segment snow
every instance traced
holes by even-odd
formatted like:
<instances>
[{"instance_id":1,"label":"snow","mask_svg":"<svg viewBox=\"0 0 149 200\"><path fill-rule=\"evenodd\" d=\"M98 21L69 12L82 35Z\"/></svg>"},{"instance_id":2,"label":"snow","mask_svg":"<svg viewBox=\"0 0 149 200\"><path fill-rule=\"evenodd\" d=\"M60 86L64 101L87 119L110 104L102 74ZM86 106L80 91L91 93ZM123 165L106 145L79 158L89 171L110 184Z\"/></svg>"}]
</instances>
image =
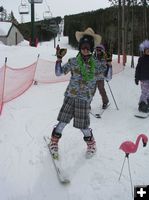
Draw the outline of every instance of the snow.
<instances>
[{"instance_id":1,"label":"snow","mask_svg":"<svg viewBox=\"0 0 149 200\"><path fill-rule=\"evenodd\" d=\"M8 32L10 29L12 25L12 23L8 22L0 22L0 36L5 36L9 33Z\"/></svg>"},{"instance_id":2,"label":"snow","mask_svg":"<svg viewBox=\"0 0 149 200\"><path fill-rule=\"evenodd\" d=\"M148 119L139 119L134 117L138 104L140 93L140 86L134 85L134 75L135 69L130 67L131 57L128 57L127 64L124 71L113 76L113 78L109 83L118 106L119 110L117 110L107 84L105 83L106 89L111 105L104 113L101 119L97 119L91 116L91 127L97 142L97 154L91 159L85 159L86 144L83 140L83 134L77 129L73 128L72 122L64 129L62 139L60 140L59 147L62 166L67 172L72 182L68 185L61 185L58 180L56 175L55 170L43 137L45 135L50 136L53 128L57 121L57 116L63 101L63 95L68 83L67 82L52 84L42 84L34 85L22 95L14 100L5 104L0 120L0 192L2 200L60 200L132 200L131 187L127 163L125 163L124 170L120 181L118 180L125 154L119 148L120 144L127 140L135 141L138 135L142 133L149 135L148 124ZM27 66L36 60L39 53L41 58L55 61L55 50L53 46L53 41L39 44L38 48L30 47L26 41L16 46L7 46L0 44L0 49L1 55L0 60L0 64L4 63L5 57L9 58L7 65L16 68ZM141 140L137 152L134 154L130 155L130 162L133 185L145 185L149 184L149 146L143 147ZM64 62L70 57L76 56L77 52L69 46L67 37L61 37L60 46L68 49ZM93 110L98 110L102 103L98 91L97 91L91 105ZM135 57L135 64L139 58Z\"/></svg>"}]
</instances>

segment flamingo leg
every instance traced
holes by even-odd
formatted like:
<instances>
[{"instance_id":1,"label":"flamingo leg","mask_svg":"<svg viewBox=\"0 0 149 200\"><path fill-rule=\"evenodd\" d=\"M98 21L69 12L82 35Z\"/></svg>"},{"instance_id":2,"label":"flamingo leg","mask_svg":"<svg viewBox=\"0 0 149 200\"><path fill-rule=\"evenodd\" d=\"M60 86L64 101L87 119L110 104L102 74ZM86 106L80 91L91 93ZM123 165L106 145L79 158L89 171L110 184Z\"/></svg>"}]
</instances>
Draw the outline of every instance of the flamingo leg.
<instances>
[{"instance_id":1,"label":"flamingo leg","mask_svg":"<svg viewBox=\"0 0 149 200\"><path fill-rule=\"evenodd\" d=\"M133 196L133 186L131 174L130 166L129 157L127 157L128 163L128 168L130 180L131 186L132 198Z\"/></svg>"},{"instance_id":2,"label":"flamingo leg","mask_svg":"<svg viewBox=\"0 0 149 200\"><path fill-rule=\"evenodd\" d=\"M120 180L123 170L125 162L127 156L125 156L124 159L121 170L120 175L118 180L120 181Z\"/></svg>"}]
</instances>

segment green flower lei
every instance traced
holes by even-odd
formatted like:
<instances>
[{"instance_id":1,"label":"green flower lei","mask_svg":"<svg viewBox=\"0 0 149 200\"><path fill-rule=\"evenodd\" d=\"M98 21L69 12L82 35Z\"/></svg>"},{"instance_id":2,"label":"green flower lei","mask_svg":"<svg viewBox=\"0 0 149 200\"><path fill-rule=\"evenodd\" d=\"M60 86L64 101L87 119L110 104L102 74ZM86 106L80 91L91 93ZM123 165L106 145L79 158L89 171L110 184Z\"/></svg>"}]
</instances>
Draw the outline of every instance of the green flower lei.
<instances>
[{"instance_id":1,"label":"green flower lei","mask_svg":"<svg viewBox=\"0 0 149 200\"><path fill-rule=\"evenodd\" d=\"M77 57L77 62L80 68L82 76L84 81L88 81L93 80L95 71L95 59L94 61L93 56L90 57L88 63L90 67L87 71L86 66L80 53L79 53Z\"/></svg>"}]
</instances>

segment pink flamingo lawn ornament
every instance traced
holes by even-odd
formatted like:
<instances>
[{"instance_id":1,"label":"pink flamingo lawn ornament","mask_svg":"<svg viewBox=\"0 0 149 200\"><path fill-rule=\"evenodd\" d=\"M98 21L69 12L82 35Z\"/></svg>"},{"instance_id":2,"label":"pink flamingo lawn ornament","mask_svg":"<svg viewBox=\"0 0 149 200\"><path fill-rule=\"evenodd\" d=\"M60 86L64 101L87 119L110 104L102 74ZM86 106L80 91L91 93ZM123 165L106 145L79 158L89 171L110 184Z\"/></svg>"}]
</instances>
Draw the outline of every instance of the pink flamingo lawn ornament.
<instances>
[{"instance_id":1,"label":"pink flamingo lawn ornament","mask_svg":"<svg viewBox=\"0 0 149 200\"><path fill-rule=\"evenodd\" d=\"M130 179L131 185L132 195L133 197L133 187L131 175L130 169L129 158L129 154L131 153L135 153L137 151L140 140L142 139L143 145L144 148L146 146L148 141L148 137L144 134L140 134L137 138L136 143L134 143L131 141L126 141L121 144L119 148L120 149L125 152L125 156L122 167L120 174L119 179L120 180L124 166L124 164L127 157L128 163L128 167Z\"/></svg>"}]
</instances>

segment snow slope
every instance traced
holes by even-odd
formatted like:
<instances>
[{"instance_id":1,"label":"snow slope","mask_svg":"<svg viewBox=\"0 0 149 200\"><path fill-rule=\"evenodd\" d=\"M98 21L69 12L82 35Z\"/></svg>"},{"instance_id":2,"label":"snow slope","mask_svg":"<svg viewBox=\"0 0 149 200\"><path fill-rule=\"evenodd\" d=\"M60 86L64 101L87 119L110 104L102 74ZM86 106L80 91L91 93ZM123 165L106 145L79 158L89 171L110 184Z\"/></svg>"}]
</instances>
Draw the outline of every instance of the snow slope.
<instances>
[{"instance_id":1,"label":"snow slope","mask_svg":"<svg viewBox=\"0 0 149 200\"><path fill-rule=\"evenodd\" d=\"M86 146L83 140L83 135L79 130L72 127L72 122L65 128L59 146L62 165L69 175L71 180L71 184L63 186L59 183L47 148L43 139L44 135L50 135L54 125L57 123L56 119L63 100L63 95L68 82L53 84L42 84L34 85L26 92L21 96L5 105L0 120L0 199L5 200L64 200L131 200L132 198L127 162L125 164L123 173L120 182L118 179L125 154L119 148L120 144L126 140L135 141L139 134L143 133L149 136L148 119L140 119L133 117L137 109L140 92L140 87L134 84L134 75L135 69L130 68L130 62L131 58L129 57L124 71L114 76L110 84L119 109L117 110L107 85L106 86L107 93L111 103L110 107L105 111L101 119L97 119L91 116L91 127L97 142L98 153L92 159L88 160L84 157ZM41 58L47 59L53 61L56 59L52 41L40 44L37 48L30 47L25 43L15 46L8 47L0 44L0 50L1 54L0 63L3 63L4 58L8 56L8 65L15 68L19 67L23 67L34 62L39 52ZM143 148L141 141L137 153L130 155L131 175L132 175L133 185L140 185L149 184L149 146ZM74 56L78 53L67 44L67 37L62 37L59 43L61 47L69 48L64 60L67 60L70 56ZM101 99L97 90L92 105L92 109L98 109L101 105ZM135 58L135 63L137 62L137 58Z\"/></svg>"}]
</instances>

